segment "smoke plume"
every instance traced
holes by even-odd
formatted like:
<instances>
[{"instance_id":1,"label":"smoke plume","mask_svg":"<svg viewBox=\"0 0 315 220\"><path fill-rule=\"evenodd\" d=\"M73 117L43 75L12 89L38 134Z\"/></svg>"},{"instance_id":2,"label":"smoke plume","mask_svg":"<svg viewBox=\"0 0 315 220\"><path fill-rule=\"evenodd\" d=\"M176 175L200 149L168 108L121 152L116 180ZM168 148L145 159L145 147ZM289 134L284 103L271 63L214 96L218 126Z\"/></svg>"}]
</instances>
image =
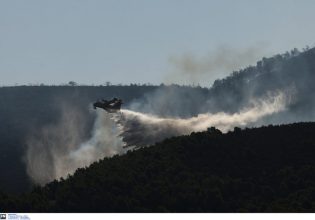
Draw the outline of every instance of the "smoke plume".
<instances>
[{"instance_id":1,"label":"smoke plume","mask_svg":"<svg viewBox=\"0 0 315 220\"><path fill-rule=\"evenodd\" d=\"M206 55L201 57L197 56L192 53L186 53L182 55L178 56L173 56L168 59L173 68L169 75L165 79L166 83L192 84L204 84L201 82L206 82L208 84L219 78L226 76L226 74L253 64L260 58L266 55L266 43L258 43L255 45L250 47L238 49L231 47L227 45L222 45L218 47Z\"/></svg>"}]
</instances>

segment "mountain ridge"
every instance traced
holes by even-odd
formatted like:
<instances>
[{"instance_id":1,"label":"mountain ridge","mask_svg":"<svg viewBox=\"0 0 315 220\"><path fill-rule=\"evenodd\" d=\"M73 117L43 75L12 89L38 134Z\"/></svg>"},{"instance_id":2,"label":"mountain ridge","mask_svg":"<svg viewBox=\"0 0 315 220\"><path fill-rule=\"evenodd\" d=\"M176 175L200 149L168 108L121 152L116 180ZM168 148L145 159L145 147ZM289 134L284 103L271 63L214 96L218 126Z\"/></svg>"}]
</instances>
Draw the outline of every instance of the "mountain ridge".
<instances>
[{"instance_id":1,"label":"mountain ridge","mask_svg":"<svg viewBox=\"0 0 315 220\"><path fill-rule=\"evenodd\" d=\"M79 168L75 173L67 178L52 182L43 187L36 187L32 192L19 197L9 196L2 194L0 201L1 207L8 212L20 211L27 212L315 212L315 206L315 163L313 159L315 155L315 140L314 135L315 123L298 123L289 125L265 126L259 128L243 129L237 128L225 134L214 128L210 128L206 131L193 133L189 135L171 138L150 147L144 148L119 156L103 159L86 168Z\"/></svg>"}]
</instances>

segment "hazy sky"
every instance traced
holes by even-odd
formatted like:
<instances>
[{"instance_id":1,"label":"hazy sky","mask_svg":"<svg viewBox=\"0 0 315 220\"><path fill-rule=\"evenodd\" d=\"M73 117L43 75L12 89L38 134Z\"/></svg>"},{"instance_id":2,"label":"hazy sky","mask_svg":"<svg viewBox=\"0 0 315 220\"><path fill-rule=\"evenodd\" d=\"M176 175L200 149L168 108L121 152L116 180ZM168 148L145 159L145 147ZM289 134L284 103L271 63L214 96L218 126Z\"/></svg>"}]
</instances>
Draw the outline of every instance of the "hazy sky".
<instances>
[{"instance_id":1,"label":"hazy sky","mask_svg":"<svg viewBox=\"0 0 315 220\"><path fill-rule=\"evenodd\" d=\"M315 0L309 0L215 0L117 0L19 0L0 0L0 85L7 85L35 83L58 84L72 80L84 84L101 84L107 81L114 83L142 83L149 82L156 84L163 82L174 82L185 83L201 81L202 85L210 85L215 78L231 72L230 68L240 68L254 62L259 57L285 52L295 47L302 48L307 45L314 46L315 40ZM190 71L199 71L202 77L189 77ZM222 59L226 53L229 61ZM208 62L218 67L207 66ZM220 53L222 48L225 53Z\"/></svg>"}]
</instances>

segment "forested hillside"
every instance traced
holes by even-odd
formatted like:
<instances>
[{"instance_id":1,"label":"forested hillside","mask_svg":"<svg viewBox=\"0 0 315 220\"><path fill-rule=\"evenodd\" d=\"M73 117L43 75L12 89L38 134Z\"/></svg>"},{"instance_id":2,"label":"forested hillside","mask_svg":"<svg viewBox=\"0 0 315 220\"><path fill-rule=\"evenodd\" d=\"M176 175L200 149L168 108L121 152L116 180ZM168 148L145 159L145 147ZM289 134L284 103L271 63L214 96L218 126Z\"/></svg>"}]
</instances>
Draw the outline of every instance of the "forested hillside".
<instances>
[{"instance_id":1,"label":"forested hillside","mask_svg":"<svg viewBox=\"0 0 315 220\"><path fill-rule=\"evenodd\" d=\"M295 124L247 129L234 128L234 131L223 134L215 128L211 128L207 131L169 139L148 148L143 148L125 155L108 158L96 162L89 167L78 169L74 175L62 180L52 182L43 187L37 187L31 192L18 197L8 196L1 193L0 206L4 212L176 212L315 212L315 135L315 123L299 123Z\"/></svg>"},{"instance_id":2,"label":"forested hillside","mask_svg":"<svg viewBox=\"0 0 315 220\"><path fill-rule=\"evenodd\" d=\"M293 121L309 120L314 117L315 102L313 98L315 94L314 86L315 78L315 48L301 52L296 49L290 51L283 54L280 54L258 61L256 66L251 66L241 70L235 71L226 78L216 80L210 89L206 107L214 111L236 112L248 104L252 98L260 97L271 91L281 90L291 94L294 99L285 117L273 118L273 120L283 121L291 119Z\"/></svg>"}]
</instances>

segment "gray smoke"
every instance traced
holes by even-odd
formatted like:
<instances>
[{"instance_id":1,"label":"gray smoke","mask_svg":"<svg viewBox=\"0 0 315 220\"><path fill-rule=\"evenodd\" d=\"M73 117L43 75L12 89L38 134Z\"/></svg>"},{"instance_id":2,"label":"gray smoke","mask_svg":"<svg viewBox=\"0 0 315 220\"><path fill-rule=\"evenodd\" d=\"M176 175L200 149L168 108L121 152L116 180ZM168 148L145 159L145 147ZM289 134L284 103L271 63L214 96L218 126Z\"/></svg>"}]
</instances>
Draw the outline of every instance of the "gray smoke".
<instances>
[{"instance_id":1,"label":"gray smoke","mask_svg":"<svg viewBox=\"0 0 315 220\"><path fill-rule=\"evenodd\" d=\"M200 88L196 88L181 86L171 85L173 86L162 86L149 93L144 94L141 98L133 100L127 107L129 109L134 111L141 112L149 114L157 115L161 117L177 117L186 118L194 116L201 112L208 112L213 109L207 108L203 111L202 108L205 107L208 97L207 98L208 89Z\"/></svg>"},{"instance_id":2,"label":"gray smoke","mask_svg":"<svg viewBox=\"0 0 315 220\"><path fill-rule=\"evenodd\" d=\"M94 126L91 134L91 138L87 140L83 140L86 123L86 116L80 110L69 105L63 104L61 108L61 117L55 124L47 125L40 129L34 131L29 137L27 141L27 150L26 155L27 173L35 183L44 184L55 179L66 176L73 173L77 168L87 166L96 161L105 157L109 157L124 152L123 145L121 138L117 138L119 132L115 124L110 115L106 114L102 111L97 111L96 113Z\"/></svg>"},{"instance_id":3,"label":"gray smoke","mask_svg":"<svg viewBox=\"0 0 315 220\"><path fill-rule=\"evenodd\" d=\"M266 43L258 43L255 45L250 47L237 49L226 45L222 45L210 52L206 55L200 57L192 53L186 53L182 55L178 56L173 56L169 58L169 61L172 67L173 67L169 75L167 75L165 79L166 83L176 83L189 85L194 84L203 84L205 81L207 85L217 79L226 76L227 74L253 64L260 58L266 55Z\"/></svg>"}]
</instances>

